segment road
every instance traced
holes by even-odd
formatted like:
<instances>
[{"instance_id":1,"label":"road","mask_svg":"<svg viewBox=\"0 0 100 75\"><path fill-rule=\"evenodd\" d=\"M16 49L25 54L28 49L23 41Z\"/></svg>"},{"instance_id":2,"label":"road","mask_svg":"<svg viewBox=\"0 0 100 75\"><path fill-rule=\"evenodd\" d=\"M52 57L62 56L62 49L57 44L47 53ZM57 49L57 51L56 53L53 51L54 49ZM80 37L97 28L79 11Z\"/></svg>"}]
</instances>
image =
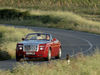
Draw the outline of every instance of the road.
<instances>
[{"instance_id":1,"label":"road","mask_svg":"<svg viewBox=\"0 0 100 75\"><path fill-rule=\"evenodd\" d=\"M61 41L62 45L62 58L63 60L66 56L66 54L70 54L71 57L76 55L80 52L81 52L86 55L88 55L94 52L95 48L100 48L100 35L92 34L84 32L81 32L69 30L58 29L52 28L48 28L34 27L29 27L17 26L15 27L22 28L26 28L41 32L51 33L53 36L54 37L55 37ZM16 63L15 59L10 60L0 61L0 69L7 70L7 69L11 69L15 66L17 62ZM33 63L44 63L47 61L30 61Z\"/></svg>"}]
</instances>

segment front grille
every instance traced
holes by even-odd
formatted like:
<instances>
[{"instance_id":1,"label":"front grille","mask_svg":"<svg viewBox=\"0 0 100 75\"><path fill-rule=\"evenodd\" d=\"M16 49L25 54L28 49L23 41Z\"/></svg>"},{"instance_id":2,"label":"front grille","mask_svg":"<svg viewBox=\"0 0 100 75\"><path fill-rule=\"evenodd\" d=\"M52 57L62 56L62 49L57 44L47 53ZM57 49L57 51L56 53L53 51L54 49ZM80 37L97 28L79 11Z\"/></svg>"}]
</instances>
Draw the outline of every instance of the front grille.
<instances>
[{"instance_id":1,"label":"front grille","mask_svg":"<svg viewBox=\"0 0 100 75\"><path fill-rule=\"evenodd\" d=\"M38 49L37 45L24 45L24 50L27 51L38 51Z\"/></svg>"}]
</instances>

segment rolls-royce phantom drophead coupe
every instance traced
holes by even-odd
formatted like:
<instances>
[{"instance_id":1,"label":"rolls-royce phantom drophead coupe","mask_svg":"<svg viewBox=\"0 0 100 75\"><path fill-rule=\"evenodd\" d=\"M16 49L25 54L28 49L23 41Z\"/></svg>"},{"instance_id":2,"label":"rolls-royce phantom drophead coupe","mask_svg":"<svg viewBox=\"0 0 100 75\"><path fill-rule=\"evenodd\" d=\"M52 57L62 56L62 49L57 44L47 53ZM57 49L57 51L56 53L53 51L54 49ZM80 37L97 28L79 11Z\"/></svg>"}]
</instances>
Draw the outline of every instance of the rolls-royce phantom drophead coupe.
<instances>
[{"instance_id":1,"label":"rolls-royce phantom drophead coupe","mask_svg":"<svg viewBox=\"0 0 100 75\"><path fill-rule=\"evenodd\" d=\"M16 48L16 61L20 61L21 59L28 58L28 59L35 58L43 58L49 61L49 59L50 61L52 57L56 57L54 58L59 59L61 58L61 45L60 41L55 38L52 38L52 35L47 33L31 33L27 34L25 38L22 38L22 42L18 42Z\"/></svg>"}]
</instances>

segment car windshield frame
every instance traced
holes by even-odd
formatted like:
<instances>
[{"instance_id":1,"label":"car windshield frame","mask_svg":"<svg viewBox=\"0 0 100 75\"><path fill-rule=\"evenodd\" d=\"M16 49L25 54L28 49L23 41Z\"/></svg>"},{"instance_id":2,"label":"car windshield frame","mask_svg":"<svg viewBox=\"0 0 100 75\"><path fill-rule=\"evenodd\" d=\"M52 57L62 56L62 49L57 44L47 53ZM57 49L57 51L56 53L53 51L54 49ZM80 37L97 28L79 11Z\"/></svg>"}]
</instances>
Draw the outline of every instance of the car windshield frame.
<instances>
[{"instance_id":1,"label":"car windshield frame","mask_svg":"<svg viewBox=\"0 0 100 75\"><path fill-rule=\"evenodd\" d=\"M51 37L50 34L46 34L46 33L30 33L30 34L26 35L25 40L47 40L47 41L50 41ZM46 37L41 39L37 39L37 36L41 37L41 35ZM49 36L49 40L47 39L47 36ZM34 38L33 37L29 38L30 36L34 36ZM29 39L28 38L29 38ZM32 39L33 38L33 39Z\"/></svg>"}]
</instances>

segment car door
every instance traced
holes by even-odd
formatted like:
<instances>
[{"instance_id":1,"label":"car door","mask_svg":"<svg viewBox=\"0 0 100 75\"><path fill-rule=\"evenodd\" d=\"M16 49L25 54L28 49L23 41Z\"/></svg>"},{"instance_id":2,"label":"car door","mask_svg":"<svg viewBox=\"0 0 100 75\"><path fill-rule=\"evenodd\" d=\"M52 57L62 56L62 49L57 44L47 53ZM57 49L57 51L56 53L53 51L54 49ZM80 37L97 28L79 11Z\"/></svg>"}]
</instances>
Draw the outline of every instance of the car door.
<instances>
[{"instance_id":1,"label":"car door","mask_svg":"<svg viewBox=\"0 0 100 75\"><path fill-rule=\"evenodd\" d=\"M54 56L57 56L59 51L59 41L57 40L55 41L54 42L55 47L54 50Z\"/></svg>"},{"instance_id":2,"label":"car door","mask_svg":"<svg viewBox=\"0 0 100 75\"><path fill-rule=\"evenodd\" d=\"M51 50L52 48L51 52L51 56L55 56L55 43L53 41L51 44Z\"/></svg>"}]
</instances>

